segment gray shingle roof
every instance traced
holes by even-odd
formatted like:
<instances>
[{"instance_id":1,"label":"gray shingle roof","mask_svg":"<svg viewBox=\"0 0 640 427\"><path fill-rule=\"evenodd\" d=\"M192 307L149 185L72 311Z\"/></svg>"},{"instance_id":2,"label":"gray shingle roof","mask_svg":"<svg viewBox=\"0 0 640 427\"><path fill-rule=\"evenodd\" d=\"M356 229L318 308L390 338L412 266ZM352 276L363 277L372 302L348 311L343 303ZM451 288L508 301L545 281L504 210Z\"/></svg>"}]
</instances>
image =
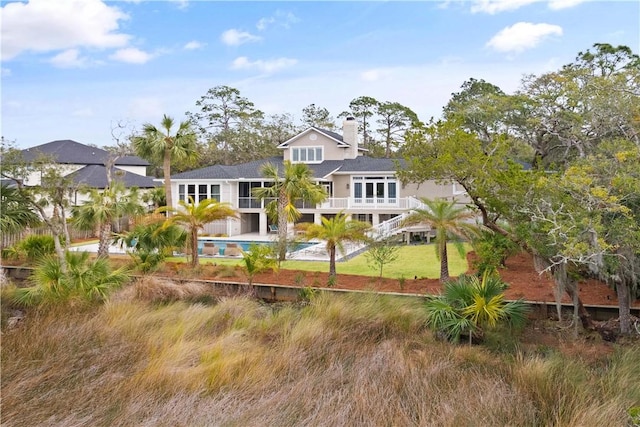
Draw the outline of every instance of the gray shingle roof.
<instances>
[{"instance_id":1,"label":"gray shingle roof","mask_svg":"<svg viewBox=\"0 0 640 427\"><path fill-rule=\"evenodd\" d=\"M107 182L106 167L102 165L89 165L66 176L72 179L78 185L85 185L92 188L103 189L107 187ZM124 183L127 188L135 187L142 188L153 188L162 184L156 182L150 177L139 175L116 168L112 168L112 180L116 180Z\"/></svg>"},{"instance_id":2,"label":"gray shingle roof","mask_svg":"<svg viewBox=\"0 0 640 427\"><path fill-rule=\"evenodd\" d=\"M282 157L272 157L269 158L232 166L215 165L199 169L178 174L172 176L172 180L217 179L262 179L261 169L263 165L269 162L277 166L281 173L283 162ZM392 172L396 170L396 164L394 159L378 158L373 158L360 156L355 159L337 160L328 160L318 164L308 164L313 173L314 177L320 179L334 172L340 173L363 172ZM405 161L400 160L400 164L403 165Z\"/></svg>"},{"instance_id":3,"label":"gray shingle roof","mask_svg":"<svg viewBox=\"0 0 640 427\"><path fill-rule=\"evenodd\" d=\"M97 147L93 147L70 140L57 140L37 146L22 150L22 154L25 161L30 161L34 160L40 155L51 156L57 163L70 164L103 165L108 158L109 154L107 151ZM116 160L116 165L145 166L150 165L147 161L137 156L123 156Z\"/></svg>"}]
</instances>

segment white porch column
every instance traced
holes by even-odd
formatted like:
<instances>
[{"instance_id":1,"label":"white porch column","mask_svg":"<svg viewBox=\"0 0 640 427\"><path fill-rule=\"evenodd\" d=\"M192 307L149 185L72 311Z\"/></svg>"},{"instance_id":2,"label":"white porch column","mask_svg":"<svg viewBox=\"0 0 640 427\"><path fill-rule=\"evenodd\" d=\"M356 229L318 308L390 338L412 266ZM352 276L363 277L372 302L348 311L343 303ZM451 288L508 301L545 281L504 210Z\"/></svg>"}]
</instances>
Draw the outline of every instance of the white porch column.
<instances>
[{"instance_id":1,"label":"white porch column","mask_svg":"<svg viewBox=\"0 0 640 427\"><path fill-rule=\"evenodd\" d=\"M267 214L263 212L262 212L260 213L259 214L259 234L262 236L266 236L268 233L268 221Z\"/></svg>"},{"instance_id":2,"label":"white porch column","mask_svg":"<svg viewBox=\"0 0 640 427\"><path fill-rule=\"evenodd\" d=\"M321 213L314 213L314 224L316 224L320 225L322 223L321 220L322 216Z\"/></svg>"},{"instance_id":3,"label":"white porch column","mask_svg":"<svg viewBox=\"0 0 640 427\"><path fill-rule=\"evenodd\" d=\"M380 218L379 213L373 213L372 216L372 226L377 226L380 222Z\"/></svg>"}]
</instances>

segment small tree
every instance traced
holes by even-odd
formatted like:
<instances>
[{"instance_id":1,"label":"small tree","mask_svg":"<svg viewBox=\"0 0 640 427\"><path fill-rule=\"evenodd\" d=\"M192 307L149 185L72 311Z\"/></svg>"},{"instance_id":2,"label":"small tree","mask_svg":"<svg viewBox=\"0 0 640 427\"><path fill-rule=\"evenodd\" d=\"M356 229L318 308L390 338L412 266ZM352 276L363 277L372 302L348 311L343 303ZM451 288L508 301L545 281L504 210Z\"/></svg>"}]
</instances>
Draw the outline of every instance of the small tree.
<instances>
[{"instance_id":1,"label":"small tree","mask_svg":"<svg viewBox=\"0 0 640 427\"><path fill-rule=\"evenodd\" d=\"M382 281L383 270L384 266L397 260L398 257L399 247L389 240L385 239L383 240L375 241L370 245L369 249L366 253L366 257L369 265L372 269L379 271L379 282Z\"/></svg>"},{"instance_id":2,"label":"small tree","mask_svg":"<svg viewBox=\"0 0 640 427\"><path fill-rule=\"evenodd\" d=\"M369 223L355 220L349 220L343 212L339 212L335 217L328 219L323 217L320 224L310 224L304 228L305 236L306 240L317 239L326 241L326 249L329 255L330 268L329 269L329 278L330 282L335 282L336 272L336 252L339 251L343 254L345 253L344 242L365 242L369 241L368 232L371 227Z\"/></svg>"},{"instance_id":3,"label":"small tree","mask_svg":"<svg viewBox=\"0 0 640 427\"><path fill-rule=\"evenodd\" d=\"M449 280L447 243L450 239L453 242L461 257L464 257L464 248L459 239L472 237L479 231L478 227L468 221L477 215L465 207L457 205L455 201L437 200L432 200L425 198L420 199L428 207L424 209L416 209L404 220L406 225L418 224L422 223L430 226L436 230L436 254L441 264L440 281L443 283Z\"/></svg>"},{"instance_id":4,"label":"small tree","mask_svg":"<svg viewBox=\"0 0 640 427\"><path fill-rule=\"evenodd\" d=\"M215 221L230 218L236 218L237 214L230 204L223 202L218 202L213 199L206 199L196 203L191 197L188 203L180 199L179 203L180 209L174 209L169 206L160 208L155 212L164 212L169 211L174 213L165 222L165 228L177 224L184 226L187 230L189 235L189 243L191 250L191 266L195 268L199 265L198 246L198 232L203 229L206 224Z\"/></svg>"},{"instance_id":5,"label":"small tree","mask_svg":"<svg viewBox=\"0 0 640 427\"><path fill-rule=\"evenodd\" d=\"M256 275L269 270L278 271L278 264L277 260L274 256L274 252L271 246L254 243L251 243L247 251L243 251L241 263L242 263L245 276L247 277L248 285L252 288L254 278Z\"/></svg>"}]
</instances>

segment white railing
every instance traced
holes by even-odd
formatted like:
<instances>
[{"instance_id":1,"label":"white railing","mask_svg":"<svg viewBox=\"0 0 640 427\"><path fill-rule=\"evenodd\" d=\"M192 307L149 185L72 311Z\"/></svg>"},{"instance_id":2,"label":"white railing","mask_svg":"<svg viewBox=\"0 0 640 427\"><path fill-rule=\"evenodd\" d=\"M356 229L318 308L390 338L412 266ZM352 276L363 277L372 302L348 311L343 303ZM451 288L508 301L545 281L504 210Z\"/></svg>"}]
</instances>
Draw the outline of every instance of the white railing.
<instances>
[{"instance_id":1,"label":"white railing","mask_svg":"<svg viewBox=\"0 0 640 427\"><path fill-rule=\"evenodd\" d=\"M398 216L382 222L372 227L371 237L377 240L386 238L396 234L406 228L404 222L411 212L407 211ZM411 210L418 209L428 209L428 207L418 199L414 197L409 197L405 199L407 202L407 208Z\"/></svg>"},{"instance_id":2,"label":"white railing","mask_svg":"<svg viewBox=\"0 0 640 427\"><path fill-rule=\"evenodd\" d=\"M416 200L412 197L402 198L353 198L350 197L346 198L330 198L318 205L318 209L354 209L358 208L375 209L396 209L400 210L413 208L413 204L412 200Z\"/></svg>"}]
</instances>

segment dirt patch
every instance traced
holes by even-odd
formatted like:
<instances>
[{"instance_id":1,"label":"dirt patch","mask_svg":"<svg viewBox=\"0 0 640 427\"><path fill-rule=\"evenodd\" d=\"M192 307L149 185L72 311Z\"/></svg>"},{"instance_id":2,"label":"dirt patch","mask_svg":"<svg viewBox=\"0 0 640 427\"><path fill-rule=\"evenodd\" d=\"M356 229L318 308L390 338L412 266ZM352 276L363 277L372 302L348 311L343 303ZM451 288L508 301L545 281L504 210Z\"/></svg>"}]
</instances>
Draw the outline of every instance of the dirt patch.
<instances>
[{"instance_id":1,"label":"dirt patch","mask_svg":"<svg viewBox=\"0 0 640 427\"><path fill-rule=\"evenodd\" d=\"M507 259L506 268L499 271L502 278L509 286L505 293L508 300L521 298L528 301L543 302L554 302L554 282L548 274L540 275L534 270L532 256L522 253ZM373 277L343 274L338 274L334 288L353 290L365 290L391 292L425 294L438 294L443 287L437 279L409 278L404 280L390 279L380 279ZM328 272L309 272L284 269L277 272L268 272L257 275L254 279L254 283L271 284L305 287L327 287L329 282ZM208 265L203 265L197 273L193 274L187 264L167 263L158 275L178 275L184 277L224 281L246 281L241 269ZM617 306L617 298L615 292L604 283L594 280L580 281L580 295L584 304L608 305ZM565 294L561 300L567 303L571 302ZM640 301L636 301L634 305L640 307Z\"/></svg>"}]
</instances>

